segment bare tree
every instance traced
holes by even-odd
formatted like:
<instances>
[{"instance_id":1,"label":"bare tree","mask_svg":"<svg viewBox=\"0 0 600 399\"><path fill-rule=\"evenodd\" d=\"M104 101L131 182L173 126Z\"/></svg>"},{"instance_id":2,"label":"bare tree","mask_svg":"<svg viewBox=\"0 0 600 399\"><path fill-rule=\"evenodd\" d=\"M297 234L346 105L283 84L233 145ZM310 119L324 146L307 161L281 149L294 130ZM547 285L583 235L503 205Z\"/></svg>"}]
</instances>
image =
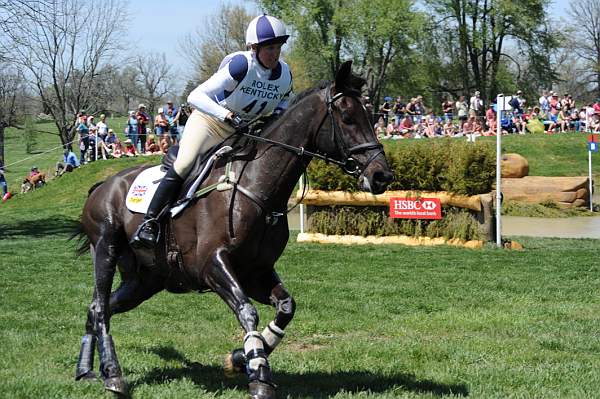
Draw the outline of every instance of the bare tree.
<instances>
[{"instance_id":1,"label":"bare tree","mask_svg":"<svg viewBox=\"0 0 600 399\"><path fill-rule=\"evenodd\" d=\"M163 99L166 94L170 93L173 80L171 69L171 65L168 64L164 53L160 55L155 53L150 53L145 56L138 56L135 63L137 75L137 81L140 86L139 98L146 102L147 109L153 117L157 107Z\"/></svg>"},{"instance_id":2,"label":"bare tree","mask_svg":"<svg viewBox=\"0 0 600 399\"><path fill-rule=\"evenodd\" d=\"M583 82L588 85L593 85L592 90L595 94L595 97L600 97L600 2L597 0L580 0L582 1L572 2L568 12L570 19L572 32L570 46L583 63L579 76L583 78Z\"/></svg>"},{"instance_id":3,"label":"bare tree","mask_svg":"<svg viewBox=\"0 0 600 399\"><path fill-rule=\"evenodd\" d=\"M192 34L188 34L180 43L181 54L190 61L194 67L196 78L200 82L209 78L218 68L224 57L232 52L245 50L246 46L245 39L246 28L253 17L247 13L243 6L236 5L223 5L215 16L207 18L205 23Z\"/></svg>"},{"instance_id":4,"label":"bare tree","mask_svg":"<svg viewBox=\"0 0 600 399\"><path fill-rule=\"evenodd\" d=\"M12 126L16 126L19 119L23 116L24 106L23 101L25 97L25 87L23 75L19 69L8 63L0 61L0 164L5 164L4 151L4 134L5 128Z\"/></svg>"},{"instance_id":5,"label":"bare tree","mask_svg":"<svg viewBox=\"0 0 600 399\"><path fill-rule=\"evenodd\" d=\"M134 66L128 65L119 72L114 81L116 93L120 100L120 106L122 106L122 111L126 112L131 109L132 102L142 90L138 82L138 78L139 72Z\"/></svg>"},{"instance_id":6,"label":"bare tree","mask_svg":"<svg viewBox=\"0 0 600 399\"><path fill-rule=\"evenodd\" d=\"M71 142L75 136L75 117L80 108L92 113L96 111L103 100L102 95L105 91L102 86L103 73L107 71L107 64L118 49L119 34L124 23L114 23L118 20L122 22L125 11L118 0L16 0L4 1L0 0L0 17L2 33L0 40L0 52L6 55L20 67L31 86L40 97L44 107L52 116L57 127L62 145Z\"/></svg>"}]
</instances>

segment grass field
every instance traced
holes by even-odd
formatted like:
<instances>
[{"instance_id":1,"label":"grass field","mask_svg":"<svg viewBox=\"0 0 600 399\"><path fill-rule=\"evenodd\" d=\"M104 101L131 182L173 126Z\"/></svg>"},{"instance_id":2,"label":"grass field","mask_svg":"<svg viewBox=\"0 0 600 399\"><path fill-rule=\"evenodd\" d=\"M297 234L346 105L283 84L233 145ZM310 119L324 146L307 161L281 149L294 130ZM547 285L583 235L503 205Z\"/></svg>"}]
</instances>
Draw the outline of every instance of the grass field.
<instances>
[{"instance_id":1,"label":"grass field","mask_svg":"<svg viewBox=\"0 0 600 399\"><path fill-rule=\"evenodd\" d=\"M443 247L366 246L355 247L296 244L292 239L277 268L299 305L284 341L271 358L280 398L424 398L441 397L504 398L600 398L600 294L599 240L520 239L525 251L506 251L488 247L478 250ZM75 383L73 375L88 304L92 294L92 269L89 257L74 258L74 243L66 241L90 185L121 167L148 159L97 162L63 177L32 194L17 197L0 208L0 398L106 398L101 383ZM232 313L214 294L174 296L163 292L130 313L114 316L112 330L121 363L135 398L246 398L245 378L224 379L220 365L223 354L240 344L242 333ZM260 306L261 326L272 318L272 309Z\"/></svg>"}]
</instances>

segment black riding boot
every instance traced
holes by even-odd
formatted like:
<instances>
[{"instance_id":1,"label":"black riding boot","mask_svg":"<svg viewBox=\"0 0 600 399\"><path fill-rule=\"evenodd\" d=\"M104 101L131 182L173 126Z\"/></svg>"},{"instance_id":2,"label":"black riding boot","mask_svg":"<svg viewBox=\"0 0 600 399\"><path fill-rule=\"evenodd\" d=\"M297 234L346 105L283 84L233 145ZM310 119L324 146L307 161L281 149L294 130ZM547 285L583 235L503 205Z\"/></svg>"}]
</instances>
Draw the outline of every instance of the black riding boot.
<instances>
[{"instance_id":1,"label":"black riding boot","mask_svg":"<svg viewBox=\"0 0 600 399\"><path fill-rule=\"evenodd\" d=\"M148 248L152 248L158 243L160 232L160 227L157 218L163 209L177 198L180 191L183 180L171 166L161 181L150 204L143 221L138 228L130 240L130 244L135 247L143 246Z\"/></svg>"}]
</instances>

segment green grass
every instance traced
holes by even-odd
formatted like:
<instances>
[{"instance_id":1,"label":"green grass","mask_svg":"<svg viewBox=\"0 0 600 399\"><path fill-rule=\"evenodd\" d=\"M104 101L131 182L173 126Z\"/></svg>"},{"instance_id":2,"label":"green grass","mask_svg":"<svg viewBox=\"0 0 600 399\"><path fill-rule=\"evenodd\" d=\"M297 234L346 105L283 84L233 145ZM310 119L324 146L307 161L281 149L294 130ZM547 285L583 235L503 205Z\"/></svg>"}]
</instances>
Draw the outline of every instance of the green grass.
<instances>
[{"instance_id":1,"label":"green grass","mask_svg":"<svg viewBox=\"0 0 600 399\"><path fill-rule=\"evenodd\" d=\"M502 251L490 246L478 251L448 247L362 246L354 247L295 243L292 239L278 265L278 272L298 302L297 312L284 340L271 359L280 398L430 398L434 397L511 398L593 398L600 392L600 294L599 240L520 239L525 251ZM66 241L72 221L76 220L88 187L114 169L124 166L123 159L92 164L58 180L36 193L18 198L0 207L0 396L8 398L107 398L100 383L75 383L73 375L85 319L85 310L92 296L92 269L90 257L74 258L74 243ZM245 378L223 379L220 366L222 355L241 344L242 333L232 313L214 294L176 295L161 293L131 312L115 316L111 325L120 361L135 398L246 398ZM260 305L261 327L273 317L272 309Z\"/></svg>"}]
</instances>

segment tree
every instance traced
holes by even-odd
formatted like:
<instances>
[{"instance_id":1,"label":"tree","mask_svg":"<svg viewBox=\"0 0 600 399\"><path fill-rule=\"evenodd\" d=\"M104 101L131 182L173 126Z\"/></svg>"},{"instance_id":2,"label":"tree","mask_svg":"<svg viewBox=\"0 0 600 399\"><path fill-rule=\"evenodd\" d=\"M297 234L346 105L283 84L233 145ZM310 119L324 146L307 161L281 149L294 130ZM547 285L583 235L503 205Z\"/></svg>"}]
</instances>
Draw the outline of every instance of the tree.
<instances>
[{"instance_id":1,"label":"tree","mask_svg":"<svg viewBox=\"0 0 600 399\"><path fill-rule=\"evenodd\" d=\"M556 45L546 19L546 2L539 0L522 0L517 2L510 0L425 0L437 17L436 24L442 49L439 53L446 54L445 67L451 73L445 84L440 84L440 90L465 94L478 89L484 99L490 100L499 92L498 76L505 64L511 64L518 80L521 74L521 62L506 50L508 41L516 47L516 53L525 55L530 71L543 87L557 78L549 58Z\"/></svg>"},{"instance_id":2,"label":"tree","mask_svg":"<svg viewBox=\"0 0 600 399\"><path fill-rule=\"evenodd\" d=\"M578 76L582 79L583 83L588 85L592 85L592 91L595 97L600 97L600 3L596 0L581 0L572 4L568 12L572 25L572 34L569 43L571 48L582 62L582 68L580 68Z\"/></svg>"},{"instance_id":3,"label":"tree","mask_svg":"<svg viewBox=\"0 0 600 399\"><path fill-rule=\"evenodd\" d=\"M7 62L0 61L0 164L5 165L4 148L4 132L7 127L16 126L22 117L25 110L24 104L25 92L23 74L13 65Z\"/></svg>"},{"instance_id":4,"label":"tree","mask_svg":"<svg viewBox=\"0 0 600 399\"><path fill-rule=\"evenodd\" d=\"M123 18L127 14L121 7L122 2L115 0L91 1L77 0L12 0L0 2L0 17L3 34L0 38L0 51L13 61L23 72L27 81L41 99L44 107L52 116L57 127L62 145L72 142L75 136L75 115L81 108L93 114L98 108L98 102L102 100L102 80L107 64L118 48Z\"/></svg>"},{"instance_id":5,"label":"tree","mask_svg":"<svg viewBox=\"0 0 600 399\"><path fill-rule=\"evenodd\" d=\"M220 64L225 56L236 51L241 51L246 49L245 35L247 27L252 18L241 5L223 5L214 17L207 18L206 23L193 34L188 34L180 43L181 52L194 66L196 80L200 82L205 81L217 71Z\"/></svg>"},{"instance_id":6,"label":"tree","mask_svg":"<svg viewBox=\"0 0 600 399\"><path fill-rule=\"evenodd\" d=\"M165 54L150 53L145 56L138 56L135 63L137 75L137 80L140 90L138 93L138 97L145 101L147 109L152 116L156 111L158 106L166 94L170 92L172 81L171 66L167 63Z\"/></svg>"},{"instance_id":7,"label":"tree","mask_svg":"<svg viewBox=\"0 0 600 399\"><path fill-rule=\"evenodd\" d=\"M258 2L269 12L281 17L294 33L290 59L302 65L303 77L310 76L314 82L320 79L332 79L342 61L348 58L354 59L354 67L367 78L367 93L377 102L387 84L390 67L395 63L399 55L406 53L414 41L414 35L423 19L413 9L415 3L411 0L310 0L299 2L292 0L263 0Z\"/></svg>"}]
</instances>

